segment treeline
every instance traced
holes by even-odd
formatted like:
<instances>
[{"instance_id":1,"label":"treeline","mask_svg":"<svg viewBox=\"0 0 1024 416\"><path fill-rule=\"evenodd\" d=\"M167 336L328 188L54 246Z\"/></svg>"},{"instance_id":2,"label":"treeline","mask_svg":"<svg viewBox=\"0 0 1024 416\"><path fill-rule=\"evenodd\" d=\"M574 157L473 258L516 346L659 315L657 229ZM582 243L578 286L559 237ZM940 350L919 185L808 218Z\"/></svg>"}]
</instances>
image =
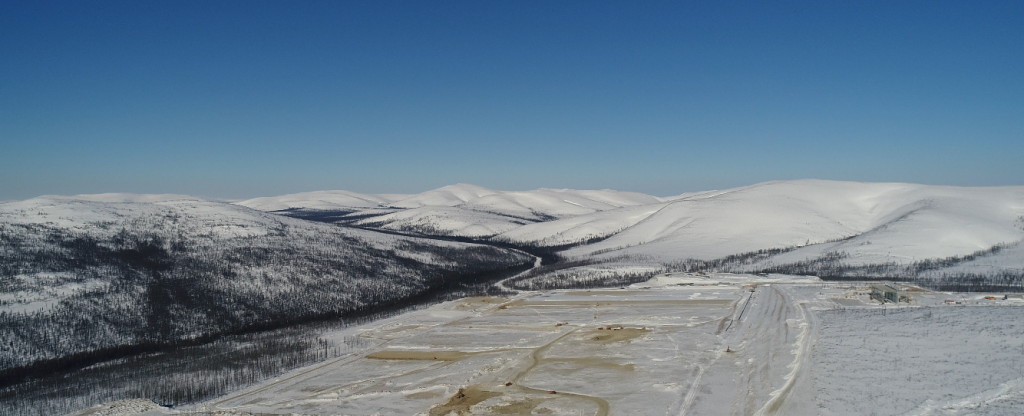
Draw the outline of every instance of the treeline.
<instances>
[{"instance_id":1,"label":"treeline","mask_svg":"<svg viewBox=\"0 0 1024 416\"><path fill-rule=\"evenodd\" d=\"M632 255L626 255L608 259L598 260L591 258L568 260L532 269L530 271L505 282L506 286L521 290L585 289L624 286L649 280L659 273L665 272L665 268L657 265L650 267L637 267L636 264L648 264L652 263L650 259L644 256Z\"/></svg>"},{"instance_id":2,"label":"treeline","mask_svg":"<svg viewBox=\"0 0 1024 416\"><path fill-rule=\"evenodd\" d=\"M1024 292L1024 270L1003 270L990 273L979 273L955 270L956 266L985 257L995 255L1021 243L999 244L987 249L961 256L953 256L937 259L928 259L907 263L850 264L845 261L850 258L846 252L829 251L815 258L801 261L777 264L772 262L774 256L791 251L798 247L761 250L729 256L713 260L691 259L667 263L666 268L671 271L694 272L769 273L812 276L831 281L852 281L893 280L907 282L934 290L964 292L982 292L1001 291Z\"/></svg>"},{"instance_id":3,"label":"treeline","mask_svg":"<svg viewBox=\"0 0 1024 416\"><path fill-rule=\"evenodd\" d=\"M321 329L302 326L267 332L228 337L206 344L172 349L158 353L135 355L99 364L59 377L42 378L0 389L0 415L56 415L69 413L99 403L131 398L147 398L165 406L178 406L210 399L245 387L295 368L338 357L374 345L372 340L352 336L337 340L320 338Z\"/></svg>"},{"instance_id":4,"label":"treeline","mask_svg":"<svg viewBox=\"0 0 1024 416\"><path fill-rule=\"evenodd\" d=\"M1001 271L993 274L961 273L944 273L936 277L905 277L897 278L873 276L860 276L822 277L823 280L834 281L868 281L873 280L884 281L895 280L912 284L921 287L937 291L970 293L975 292L1001 292L1024 293L1024 272Z\"/></svg>"},{"instance_id":5,"label":"treeline","mask_svg":"<svg viewBox=\"0 0 1024 416\"><path fill-rule=\"evenodd\" d=\"M732 272L768 260L777 255L797 249L799 247L789 247L787 248L763 249L751 252L736 254L713 260L687 259L664 263L668 270L675 272L686 272L690 273L703 272Z\"/></svg>"},{"instance_id":6,"label":"treeline","mask_svg":"<svg viewBox=\"0 0 1024 416\"><path fill-rule=\"evenodd\" d=\"M961 256L951 256L939 259L926 259L908 263L898 263L892 262L862 265L852 265L843 261L849 258L848 253L832 251L827 252L817 258L796 262L776 265L770 264L757 267L753 271L763 273L778 273L802 275L815 275L823 278L838 279L849 277L856 278L871 277L892 279L922 277L929 272L949 268L984 257L995 255L1008 248L1015 246L1020 243L1012 244L999 244L987 249ZM727 262L727 267L732 268L745 266L745 264Z\"/></svg>"},{"instance_id":7,"label":"treeline","mask_svg":"<svg viewBox=\"0 0 1024 416\"><path fill-rule=\"evenodd\" d=\"M604 234L591 234L568 243L553 245L546 245L542 243L525 243L495 236L473 237L453 236L452 230L433 223L423 223L412 225L401 225L396 231L382 228L391 224L387 221L370 221L355 225L358 221L386 215L377 212L361 215L352 215L355 211L333 210L319 210L294 208L273 212L277 214L314 221L341 224L355 228L372 230L408 236L420 236L445 240L483 244L520 250L542 258L544 264L553 264L562 260L558 253L572 248L596 243L604 240L628 228L624 227ZM529 218L494 212L479 210L479 212L505 217L508 221L521 225L559 219L556 217L533 211L534 217Z\"/></svg>"}]
</instances>

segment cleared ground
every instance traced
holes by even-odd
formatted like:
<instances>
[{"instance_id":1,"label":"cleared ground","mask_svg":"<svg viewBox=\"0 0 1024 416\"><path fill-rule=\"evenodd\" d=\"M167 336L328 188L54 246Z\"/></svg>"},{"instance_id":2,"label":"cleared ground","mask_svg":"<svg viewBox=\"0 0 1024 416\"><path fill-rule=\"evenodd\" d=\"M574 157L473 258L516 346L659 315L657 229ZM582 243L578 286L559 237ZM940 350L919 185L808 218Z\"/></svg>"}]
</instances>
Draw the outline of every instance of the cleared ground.
<instances>
[{"instance_id":1,"label":"cleared ground","mask_svg":"<svg viewBox=\"0 0 1024 416\"><path fill-rule=\"evenodd\" d=\"M945 306L951 295L913 289L914 306L881 305L868 299L867 286L825 283L785 276L716 275L710 276L672 275L622 289L559 291L526 294L513 298L467 298L334 334L366 339L365 349L346 357L295 371L280 378L199 406L191 411L226 414L375 415L875 415L1019 414L1024 401L1024 311L1019 302L985 299L983 294L957 298L963 306ZM155 414L187 411L151 410Z\"/></svg>"},{"instance_id":2,"label":"cleared ground","mask_svg":"<svg viewBox=\"0 0 1024 416\"><path fill-rule=\"evenodd\" d=\"M599 415L622 414L706 414L705 407L722 414L766 407L770 392L781 387L794 356L791 350L795 338L786 334L787 319L799 318L800 312L780 291L767 285L754 289L752 277L726 282L709 278L688 276L689 280L667 277L658 282L623 289L532 293L512 299L474 298L443 304L360 329L359 336L374 341L373 347L349 357L296 372L256 388L206 404L204 409L285 414L502 414Z\"/></svg>"}]
</instances>

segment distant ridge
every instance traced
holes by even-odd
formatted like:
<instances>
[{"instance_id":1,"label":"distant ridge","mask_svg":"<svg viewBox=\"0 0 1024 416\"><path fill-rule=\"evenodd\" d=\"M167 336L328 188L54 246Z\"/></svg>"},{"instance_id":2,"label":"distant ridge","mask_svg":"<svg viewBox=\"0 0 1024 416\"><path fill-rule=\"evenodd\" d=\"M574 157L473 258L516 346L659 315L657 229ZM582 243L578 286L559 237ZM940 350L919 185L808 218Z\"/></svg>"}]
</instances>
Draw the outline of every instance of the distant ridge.
<instances>
[{"instance_id":1,"label":"distant ridge","mask_svg":"<svg viewBox=\"0 0 1024 416\"><path fill-rule=\"evenodd\" d=\"M806 180L766 182L737 188L687 193L670 197L657 197L638 193L603 190L540 189L531 191L499 191L466 184L452 185L390 202L388 210L348 206L355 225L425 235L468 237L528 246L557 248L565 258L607 259L624 255L641 255L659 262L686 259L711 259L760 250L787 248L786 254L773 257L772 263L814 260L828 253L841 253L848 264L910 263L917 261L967 255L999 245L1012 245L1024 239L1024 187L962 187L893 183ZM1006 249L994 270L1002 270L1014 263L1015 249ZM303 201L293 196L290 207L318 207L316 200Z\"/></svg>"}]
</instances>

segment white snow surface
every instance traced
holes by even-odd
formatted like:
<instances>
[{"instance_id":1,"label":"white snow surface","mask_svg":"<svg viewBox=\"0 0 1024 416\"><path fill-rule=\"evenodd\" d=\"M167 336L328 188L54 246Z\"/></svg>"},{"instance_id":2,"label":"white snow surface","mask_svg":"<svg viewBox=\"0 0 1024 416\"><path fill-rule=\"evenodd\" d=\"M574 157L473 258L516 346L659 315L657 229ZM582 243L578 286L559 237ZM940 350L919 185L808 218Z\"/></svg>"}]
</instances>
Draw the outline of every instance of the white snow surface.
<instances>
[{"instance_id":1,"label":"white snow surface","mask_svg":"<svg viewBox=\"0 0 1024 416\"><path fill-rule=\"evenodd\" d=\"M663 203L656 203L593 213L554 221L535 223L516 228L502 234L494 239L523 244L531 244L543 246L555 246L578 243L597 238L609 236L633 226L649 217L669 204Z\"/></svg>"},{"instance_id":2,"label":"white snow surface","mask_svg":"<svg viewBox=\"0 0 1024 416\"><path fill-rule=\"evenodd\" d=\"M846 253L844 262L854 265L962 256L1002 244L1012 246L1024 239L1024 187L968 187L934 186L903 183L868 183L816 180L774 181L731 189L688 193L668 198L609 190L540 189L531 191L500 191L467 184L452 185L415 195L373 195L344 191L321 191L247 200L235 204L267 211L295 208L356 210L355 216L383 214L359 221L356 225L431 235L486 238L526 245L557 246L593 242L562 252L569 257L644 255L656 260L711 259L764 249L800 247L771 259L776 264L813 259L830 252ZM173 203L201 203L202 199L180 195L101 194L46 198L62 200ZM1024 249L1012 249L980 262L979 266L1005 268L1007 264L1024 264Z\"/></svg>"},{"instance_id":3,"label":"white snow surface","mask_svg":"<svg viewBox=\"0 0 1024 416\"><path fill-rule=\"evenodd\" d=\"M238 202L236 204L265 211L274 211L297 208L324 210L340 210L355 208L372 208L391 203L393 197L400 197L400 195L372 195L340 190L320 191L291 194L281 196L256 198Z\"/></svg>"},{"instance_id":4,"label":"white snow surface","mask_svg":"<svg viewBox=\"0 0 1024 416\"><path fill-rule=\"evenodd\" d=\"M806 276L672 273L620 289L564 290L522 293L514 298L465 298L344 330L331 337L356 335L367 345L349 356L299 369L194 407L199 411L292 414L490 415L495 414L616 415L906 415L1019 415L1024 401L1024 347L1021 343L1023 307L1007 301L981 300L972 306L947 306L942 302L952 294L916 290L911 305L883 305L868 299L865 285L827 284ZM488 392L461 409L443 408L473 390Z\"/></svg>"},{"instance_id":5,"label":"white snow surface","mask_svg":"<svg viewBox=\"0 0 1024 416\"><path fill-rule=\"evenodd\" d=\"M128 202L143 203L150 202L148 203L163 202L181 200L207 200L204 198L179 194L144 194L122 193L103 193L99 194L83 194L72 196L49 195L40 197L41 198L88 201L97 202L122 203Z\"/></svg>"},{"instance_id":6,"label":"white snow surface","mask_svg":"<svg viewBox=\"0 0 1024 416\"><path fill-rule=\"evenodd\" d=\"M541 189L530 191L499 191L468 184L457 184L413 195L389 194L372 195L343 191L328 191L310 192L271 197L257 198L239 202L237 204L266 211L273 211L292 208L321 209L360 208L372 209L385 205L396 208L449 207L457 206L461 208L532 220L541 220L582 215L601 211L664 202L662 198L639 193L604 190Z\"/></svg>"},{"instance_id":7,"label":"white snow surface","mask_svg":"<svg viewBox=\"0 0 1024 416\"><path fill-rule=\"evenodd\" d=\"M865 183L809 180L769 183L674 201L645 219L604 241L567 250L569 256L585 256L597 253L648 255L663 259L696 258L708 259L765 249L809 245L806 249L788 253L790 258L810 258L829 250L842 250L865 262L899 259L908 260L963 255L1024 239L1020 219L1024 214L1024 187L996 187L978 188L935 186L897 183ZM556 221L548 224L556 228Z\"/></svg>"},{"instance_id":8,"label":"white snow surface","mask_svg":"<svg viewBox=\"0 0 1024 416\"><path fill-rule=\"evenodd\" d=\"M625 207L661 203L661 198L638 193L606 190L539 189L533 191L496 193L467 201L462 207L475 210L490 212L516 217L539 220L570 217Z\"/></svg>"},{"instance_id":9,"label":"white snow surface","mask_svg":"<svg viewBox=\"0 0 1024 416\"><path fill-rule=\"evenodd\" d=\"M470 200L497 193L497 191L474 185L466 184L456 184L429 191L406 198L395 202L390 205L401 208L416 208L426 206L453 206L460 205Z\"/></svg>"}]
</instances>

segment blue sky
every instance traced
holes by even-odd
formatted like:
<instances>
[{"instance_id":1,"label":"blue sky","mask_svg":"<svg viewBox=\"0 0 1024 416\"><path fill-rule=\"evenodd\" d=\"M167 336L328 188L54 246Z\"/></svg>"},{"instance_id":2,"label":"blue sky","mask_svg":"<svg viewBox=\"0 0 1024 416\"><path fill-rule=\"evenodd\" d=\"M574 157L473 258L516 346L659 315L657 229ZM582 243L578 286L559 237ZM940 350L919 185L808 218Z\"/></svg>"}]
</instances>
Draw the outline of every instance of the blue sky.
<instances>
[{"instance_id":1,"label":"blue sky","mask_svg":"<svg viewBox=\"0 0 1024 416\"><path fill-rule=\"evenodd\" d=\"M237 199L329 188L368 192L418 192L462 181L498 189L608 188L666 195L785 179L810 178L981 186L1024 184L1024 1L697 2L356 1L299 2L76 2L4 1L0 9L0 201L41 195L109 192L178 193Z\"/></svg>"}]
</instances>

